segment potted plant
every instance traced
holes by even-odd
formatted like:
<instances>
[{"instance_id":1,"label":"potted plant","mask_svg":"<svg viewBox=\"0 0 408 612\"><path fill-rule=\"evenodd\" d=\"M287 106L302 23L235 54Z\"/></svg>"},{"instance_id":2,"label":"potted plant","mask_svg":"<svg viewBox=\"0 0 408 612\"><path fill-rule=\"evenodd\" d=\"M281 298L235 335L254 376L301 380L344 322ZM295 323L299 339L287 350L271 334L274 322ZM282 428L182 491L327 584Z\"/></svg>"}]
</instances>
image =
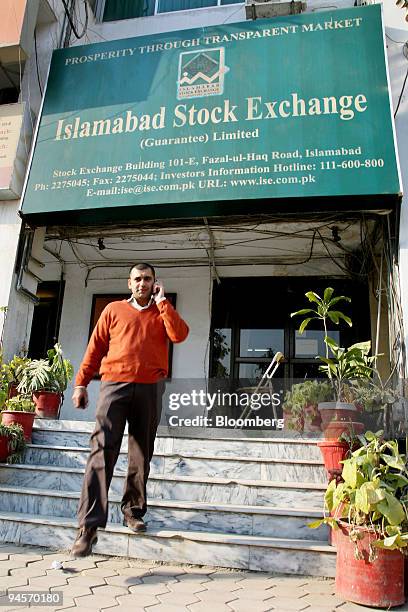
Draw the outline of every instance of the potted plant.
<instances>
[{"instance_id":1,"label":"potted plant","mask_svg":"<svg viewBox=\"0 0 408 612\"><path fill-rule=\"evenodd\" d=\"M5 425L0 422L0 462L15 463L19 462L21 460L22 454L25 448L25 440L23 431L20 425L16 424L10 425Z\"/></svg>"},{"instance_id":2,"label":"potted plant","mask_svg":"<svg viewBox=\"0 0 408 612\"><path fill-rule=\"evenodd\" d=\"M302 315L307 315L300 324L299 333L303 333L312 320L321 321L325 332L325 356L316 356L324 363L319 369L327 375L333 390L332 401L320 402L318 407L322 418L322 429L328 439L338 439L339 435L351 427L356 432L359 428L356 419L357 408L353 400L350 381L357 379L369 379L373 372L372 364L376 357L368 357L371 346L370 341L357 343L346 349L341 347L331 338L327 334L328 321L336 325L343 321L351 327L352 323L351 319L341 311L332 309L341 301L351 302L350 297L342 296L334 296L334 289L329 287L324 290L323 298L311 290L305 294L314 307L300 310L291 314L291 317ZM348 427L346 423L354 423Z\"/></svg>"},{"instance_id":3,"label":"potted plant","mask_svg":"<svg viewBox=\"0 0 408 612\"><path fill-rule=\"evenodd\" d=\"M338 596L363 605L378 607L392 607L404 604L404 558L401 553L408 545L408 473L405 456L400 454L397 440L384 441L381 430L375 434L371 432L358 436L362 446L351 453L351 457L343 461L342 482L332 480L328 485L325 496L325 508L331 515L313 523L309 527L317 527L324 523L336 528L337 563L336 568L336 592Z\"/></svg>"},{"instance_id":4,"label":"potted plant","mask_svg":"<svg viewBox=\"0 0 408 612\"><path fill-rule=\"evenodd\" d=\"M391 382L393 378L393 372L384 383L379 373L375 368L373 378L369 380L361 380L352 381L352 391L356 406L360 406L364 408L364 412L370 415L372 423L371 427L382 427L389 438L394 435L392 413L392 405L403 398L402 389L391 387Z\"/></svg>"},{"instance_id":5,"label":"potted plant","mask_svg":"<svg viewBox=\"0 0 408 612\"><path fill-rule=\"evenodd\" d=\"M47 352L47 358L33 360L24 368L18 388L19 392L25 395L32 394L33 400L36 406L36 412L38 416L46 418L58 418L60 404L64 392L73 376L73 367L69 360L63 357L61 346L57 343L54 347Z\"/></svg>"},{"instance_id":6,"label":"potted plant","mask_svg":"<svg viewBox=\"0 0 408 612\"><path fill-rule=\"evenodd\" d=\"M35 404L30 396L17 395L19 396L8 399L5 403L1 411L1 421L3 425L20 424L23 430L26 442L30 443L31 441L33 424L35 416Z\"/></svg>"},{"instance_id":7,"label":"potted plant","mask_svg":"<svg viewBox=\"0 0 408 612\"><path fill-rule=\"evenodd\" d=\"M24 370L30 362L30 358L15 355L12 360L7 363L2 363L0 371L1 386L2 390L5 388L7 389L7 399L11 398L17 395L18 393L17 387L21 380Z\"/></svg>"},{"instance_id":8,"label":"potted plant","mask_svg":"<svg viewBox=\"0 0 408 612\"><path fill-rule=\"evenodd\" d=\"M334 290L329 287L324 290L323 298L314 292L307 292L306 296L316 307L304 309L296 312L290 316L307 315L300 325L299 333L303 333L310 322L315 319L322 322L325 334L324 341L326 349L325 356L316 356L324 363L318 369L328 377L333 393L332 401L319 402L318 408L322 418L322 429L324 433L325 440L318 443L330 479L339 475L341 471L341 461L346 457L349 447L342 438L343 434L355 435L361 433L364 429L364 425L360 420L358 415L361 404L356 405L355 398L355 381L369 381L373 375L376 356L369 356L371 345L370 341L357 343L347 348L340 347L336 341L327 335L327 324L328 320L337 325L342 321L352 326L351 318L340 311L332 309L341 301L352 301L347 296L333 296Z\"/></svg>"},{"instance_id":9,"label":"potted plant","mask_svg":"<svg viewBox=\"0 0 408 612\"><path fill-rule=\"evenodd\" d=\"M306 380L303 382L294 384L289 391L286 392L283 405L284 417L289 429L295 429L299 431L320 431L321 418L317 408L319 403L328 400L332 395L331 385L327 381Z\"/></svg>"},{"instance_id":10,"label":"potted plant","mask_svg":"<svg viewBox=\"0 0 408 612\"><path fill-rule=\"evenodd\" d=\"M352 430L356 433L361 433L364 427L362 423L356 420L358 409L355 402L355 387L353 383L360 380L369 381L374 372L373 363L376 357L368 355L372 346L370 341L356 343L346 349L341 347L332 339L326 336L324 341L331 351L332 357L318 357L324 364L318 369L327 375L333 387L335 402L322 403L318 406L322 416L322 428L327 439L337 439L343 432Z\"/></svg>"}]
</instances>

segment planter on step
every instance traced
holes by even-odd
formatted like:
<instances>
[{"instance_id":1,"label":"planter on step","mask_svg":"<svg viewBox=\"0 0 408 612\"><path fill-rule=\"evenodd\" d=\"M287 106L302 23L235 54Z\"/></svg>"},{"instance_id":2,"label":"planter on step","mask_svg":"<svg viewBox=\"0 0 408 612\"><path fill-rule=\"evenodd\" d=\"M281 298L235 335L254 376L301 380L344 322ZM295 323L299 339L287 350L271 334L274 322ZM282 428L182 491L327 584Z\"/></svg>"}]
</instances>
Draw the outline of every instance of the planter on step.
<instances>
[{"instance_id":1,"label":"planter on step","mask_svg":"<svg viewBox=\"0 0 408 612\"><path fill-rule=\"evenodd\" d=\"M48 391L34 391L33 394L33 400L36 405L36 413L39 417L43 418L52 419L58 419L59 414L59 410L61 402L61 394L59 393Z\"/></svg>"},{"instance_id":2,"label":"planter on step","mask_svg":"<svg viewBox=\"0 0 408 612\"><path fill-rule=\"evenodd\" d=\"M341 474L342 466L341 462L346 458L349 447L346 443L340 442L337 440L324 440L317 443L318 447L319 447L323 457L325 467L330 480L336 471L340 471Z\"/></svg>"},{"instance_id":3,"label":"planter on step","mask_svg":"<svg viewBox=\"0 0 408 612\"><path fill-rule=\"evenodd\" d=\"M329 422L323 433L326 440L335 440L339 439L342 434L345 433L350 436L361 434L364 430L364 424L360 422L354 421L334 420Z\"/></svg>"},{"instance_id":4,"label":"planter on step","mask_svg":"<svg viewBox=\"0 0 408 612\"><path fill-rule=\"evenodd\" d=\"M404 587L404 555L398 550L389 550L377 548L373 544L377 538L377 534L371 530L364 527L354 527L356 543L350 537L350 526L345 522L341 520L336 535L337 558L336 573L336 595L351 602L371 607L388 608L401 605L405 602ZM356 547L358 551L358 559L356 559Z\"/></svg>"},{"instance_id":5,"label":"planter on step","mask_svg":"<svg viewBox=\"0 0 408 612\"><path fill-rule=\"evenodd\" d=\"M322 419L322 431L325 431L331 421L335 421L354 422L358 420L357 417L358 412L356 407L353 403L340 402L336 402L321 402L317 405Z\"/></svg>"},{"instance_id":6,"label":"planter on step","mask_svg":"<svg viewBox=\"0 0 408 612\"><path fill-rule=\"evenodd\" d=\"M28 412L3 410L1 413L1 421L3 425L7 425L18 424L22 426L24 434L24 437L27 443L31 443L33 423L35 418L35 412Z\"/></svg>"}]
</instances>

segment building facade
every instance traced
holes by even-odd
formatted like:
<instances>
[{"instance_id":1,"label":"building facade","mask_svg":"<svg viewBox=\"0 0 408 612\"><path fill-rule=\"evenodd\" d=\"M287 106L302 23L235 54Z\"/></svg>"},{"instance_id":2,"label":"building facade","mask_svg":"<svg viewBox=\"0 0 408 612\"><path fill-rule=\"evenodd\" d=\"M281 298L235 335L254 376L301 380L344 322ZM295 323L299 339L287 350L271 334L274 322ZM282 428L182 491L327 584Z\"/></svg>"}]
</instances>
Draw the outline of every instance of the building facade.
<instances>
[{"instance_id":1,"label":"building facade","mask_svg":"<svg viewBox=\"0 0 408 612\"><path fill-rule=\"evenodd\" d=\"M392 6L360 6L346 0L330 9L320 0L296 5L297 15L285 15L285 4L251 5L210 0L157 1L144 3L103 1L65 3L61 1L20 2L21 26L0 50L3 70L4 118L16 113L12 170L4 183L0 223L2 254L0 305L7 306L3 323L3 344L6 357L25 350L38 357L58 339L77 368L98 315L108 301L126 295L127 270L133 261L151 261L192 331L187 342L173 349L171 371L173 381L198 379L257 380L277 350L286 356L279 375L286 380L317 374L316 355L324 352L323 333L317 326L300 338L290 313L305 306L304 292L332 286L337 293L350 296L353 328L332 330L342 345L370 338L376 353L384 353L381 371L405 374L405 334L408 327L408 284L405 206L401 195L408 177L407 45L408 31L403 12ZM90 411L75 411L67 396L60 415L66 419L93 419L98 380L92 381ZM382 13L387 64L383 61ZM52 51L56 49L48 78Z\"/></svg>"}]
</instances>

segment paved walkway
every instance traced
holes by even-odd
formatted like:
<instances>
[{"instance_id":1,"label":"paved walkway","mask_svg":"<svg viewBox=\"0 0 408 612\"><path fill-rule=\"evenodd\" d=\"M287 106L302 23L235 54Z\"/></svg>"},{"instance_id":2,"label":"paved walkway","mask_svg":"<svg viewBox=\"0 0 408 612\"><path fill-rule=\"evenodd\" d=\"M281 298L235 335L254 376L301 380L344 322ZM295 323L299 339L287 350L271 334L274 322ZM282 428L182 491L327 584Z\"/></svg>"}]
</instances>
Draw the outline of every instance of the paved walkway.
<instances>
[{"instance_id":1,"label":"paved walkway","mask_svg":"<svg viewBox=\"0 0 408 612\"><path fill-rule=\"evenodd\" d=\"M334 595L334 580L243 571L185 565L160 565L156 563L129 559L106 557L94 555L85 559L75 560L66 552L57 552L42 548L0 544L0 612L34 610L38 612L55 610L121 612L232 612L294 611L327 612L359 612L372 609L342 601ZM54 599L59 602L48 606L20 604L9 605L13 598L27 601L30 597ZM396 610L408 610L407 603Z\"/></svg>"}]
</instances>

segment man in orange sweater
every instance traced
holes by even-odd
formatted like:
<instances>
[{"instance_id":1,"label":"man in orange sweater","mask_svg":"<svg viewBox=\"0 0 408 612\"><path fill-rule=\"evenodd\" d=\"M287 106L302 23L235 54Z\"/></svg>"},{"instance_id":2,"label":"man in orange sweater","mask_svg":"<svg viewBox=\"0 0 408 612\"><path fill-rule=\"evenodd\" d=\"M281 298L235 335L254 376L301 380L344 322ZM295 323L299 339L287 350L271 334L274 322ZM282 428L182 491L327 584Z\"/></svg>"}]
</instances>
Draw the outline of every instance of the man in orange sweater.
<instances>
[{"instance_id":1,"label":"man in orange sweater","mask_svg":"<svg viewBox=\"0 0 408 612\"><path fill-rule=\"evenodd\" d=\"M91 438L91 451L87 462L78 511L79 532L72 549L72 554L77 557L88 556L92 551L92 546L97 540L97 528L106 526L108 511L108 491L120 449L126 422L128 423L128 471L121 506L127 526L135 532L145 531L143 517L146 512L146 485L149 473L155 438L161 412L161 402L164 386L163 379L167 377L168 351L169 340L175 343L185 340L189 331L188 327L165 297L163 286L155 281L155 270L150 264L140 263L132 266L127 283L132 294L129 300L112 302L103 311L93 332L76 378L73 401L76 408L85 408L88 403L87 386L95 373L100 372L102 380L97 407L95 428Z\"/></svg>"}]
</instances>

